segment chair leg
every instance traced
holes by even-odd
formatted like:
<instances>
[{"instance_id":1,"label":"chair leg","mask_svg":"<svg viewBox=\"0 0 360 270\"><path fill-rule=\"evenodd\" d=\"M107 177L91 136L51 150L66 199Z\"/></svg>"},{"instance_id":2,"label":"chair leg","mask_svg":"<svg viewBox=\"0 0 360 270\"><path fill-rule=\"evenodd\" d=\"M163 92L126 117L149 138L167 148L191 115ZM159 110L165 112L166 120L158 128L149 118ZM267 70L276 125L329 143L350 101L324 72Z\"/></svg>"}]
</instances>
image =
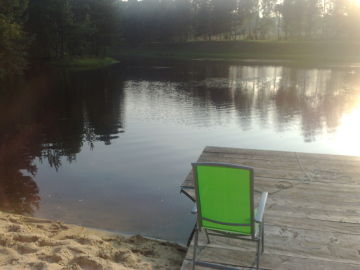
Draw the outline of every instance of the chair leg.
<instances>
[{"instance_id":1,"label":"chair leg","mask_svg":"<svg viewBox=\"0 0 360 270\"><path fill-rule=\"evenodd\" d=\"M205 232L207 237L208 243L210 243L210 238L207 230L205 228Z\"/></svg>"},{"instance_id":2,"label":"chair leg","mask_svg":"<svg viewBox=\"0 0 360 270\"><path fill-rule=\"evenodd\" d=\"M257 270L261 269L260 268L260 256L262 252L263 244L263 223L260 224L260 226L259 230L260 229L258 242L257 251Z\"/></svg>"},{"instance_id":3,"label":"chair leg","mask_svg":"<svg viewBox=\"0 0 360 270\"><path fill-rule=\"evenodd\" d=\"M191 269L195 270L196 253L196 250L198 242L198 229L196 225L195 238L194 245L193 260L193 268Z\"/></svg>"},{"instance_id":4,"label":"chair leg","mask_svg":"<svg viewBox=\"0 0 360 270\"><path fill-rule=\"evenodd\" d=\"M262 241L262 252L260 253L263 253L264 249L264 221L263 219L262 226L262 233L261 237Z\"/></svg>"},{"instance_id":5,"label":"chair leg","mask_svg":"<svg viewBox=\"0 0 360 270\"><path fill-rule=\"evenodd\" d=\"M260 264L260 257L261 253L260 251L261 241L261 237L258 242L257 253L257 270L259 270Z\"/></svg>"}]
</instances>

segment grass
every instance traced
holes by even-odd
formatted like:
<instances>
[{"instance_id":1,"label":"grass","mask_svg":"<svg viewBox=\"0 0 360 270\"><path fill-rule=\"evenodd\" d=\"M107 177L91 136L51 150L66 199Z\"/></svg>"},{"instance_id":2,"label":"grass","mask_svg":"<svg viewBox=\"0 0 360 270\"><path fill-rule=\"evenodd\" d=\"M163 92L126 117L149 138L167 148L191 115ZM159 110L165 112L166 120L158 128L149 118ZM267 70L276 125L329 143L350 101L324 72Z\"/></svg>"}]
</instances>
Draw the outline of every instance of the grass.
<instances>
[{"instance_id":1,"label":"grass","mask_svg":"<svg viewBox=\"0 0 360 270\"><path fill-rule=\"evenodd\" d=\"M48 64L51 66L60 68L73 69L89 69L105 67L117 62L117 61L112 58L108 57L102 58L93 57L91 58L87 57L82 59L78 58L72 59L68 58L60 60L52 61Z\"/></svg>"},{"instance_id":2,"label":"grass","mask_svg":"<svg viewBox=\"0 0 360 270\"><path fill-rule=\"evenodd\" d=\"M313 41L300 41L296 42L288 41L198 41L194 42L161 44L155 43L141 46L121 51L131 55L137 55L170 58L193 59L215 59L238 60L256 59L257 60L278 60L282 61L289 60L299 62L319 62L323 63L336 62L360 62L360 42L335 42ZM115 53L114 57L118 57Z\"/></svg>"}]
</instances>

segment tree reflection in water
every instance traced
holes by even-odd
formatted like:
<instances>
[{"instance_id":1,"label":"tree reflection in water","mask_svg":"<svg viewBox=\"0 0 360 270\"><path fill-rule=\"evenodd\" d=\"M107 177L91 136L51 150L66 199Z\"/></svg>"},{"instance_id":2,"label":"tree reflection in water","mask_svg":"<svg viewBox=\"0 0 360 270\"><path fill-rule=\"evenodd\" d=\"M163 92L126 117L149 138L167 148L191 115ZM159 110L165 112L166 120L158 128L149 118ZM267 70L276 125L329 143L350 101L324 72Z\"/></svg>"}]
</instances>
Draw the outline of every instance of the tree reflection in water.
<instances>
[{"instance_id":1,"label":"tree reflection in water","mask_svg":"<svg viewBox=\"0 0 360 270\"><path fill-rule=\"evenodd\" d=\"M26 215L33 215L39 208L40 197L39 194L39 189L32 177L36 176L37 168L31 163L40 150L33 147L33 141L36 133L30 128L28 129L24 126L19 125L20 123L14 124L10 127L4 128L5 123L1 122L0 125L0 205L0 211ZM26 171L29 175L25 175L22 171Z\"/></svg>"},{"instance_id":2,"label":"tree reflection in water","mask_svg":"<svg viewBox=\"0 0 360 270\"><path fill-rule=\"evenodd\" d=\"M107 78L107 73L99 70L82 73L66 72L55 72L45 73L28 80L21 81L7 90L7 85L1 84L0 89L4 94L0 102L0 210L17 214L32 215L38 210L40 201L39 189L33 178L37 172L37 167L33 164L37 158L41 163L47 161L57 172L61 166L63 157L70 163L76 159L76 155L80 152L84 142L88 142L90 149L94 149L94 142L102 141L107 145L111 144L111 140L118 138L117 134L124 132L122 125L123 93L119 83Z\"/></svg>"}]
</instances>

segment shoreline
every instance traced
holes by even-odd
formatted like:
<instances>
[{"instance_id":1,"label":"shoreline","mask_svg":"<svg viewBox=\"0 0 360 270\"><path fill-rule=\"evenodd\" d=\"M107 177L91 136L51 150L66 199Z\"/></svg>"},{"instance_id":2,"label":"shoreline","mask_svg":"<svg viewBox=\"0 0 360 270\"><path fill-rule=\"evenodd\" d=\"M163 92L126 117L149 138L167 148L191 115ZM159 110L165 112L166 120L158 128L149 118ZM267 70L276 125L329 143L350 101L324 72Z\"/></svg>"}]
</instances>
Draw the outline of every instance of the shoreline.
<instances>
[{"instance_id":1,"label":"shoreline","mask_svg":"<svg viewBox=\"0 0 360 270\"><path fill-rule=\"evenodd\" d=\"M192 41L181 43L160 43L140 44L132 47L125 45L119 50L112 53L114 59L126 54L135 56L167 58L178 59L206 59L221 60L260 61L289 61L297 63L306 63L335 64L360 63L360 55L359 50L360 42L344 42L312 41L251 41L245 40L229 41L217 41Z\"/></svg>"},{"instance_id":2,"label":"shoreline","mask_svg":"<svg viewBox=\"0 0 360 270\"><path fill-rule=\"evenodd\" d=\"M167 269L171 270L180 269L186 253L187 248L175 243L136 235L128 235L100 229L91 228L54 221L0 212L0 269L67 269L71 270L86 269Z\"/></svg>"},{"instance_id":3,"label":"shoreline","mask_svg":"<svg viewBox=\"0 0 360 270\"><path fill-rule=\"evenodd\" d=\"M77 70L84 70L101 68L106 67L119 62L119 61L109 57L100 58L98 57L86 57L82 58L68 58L60 60L53 60L46 63L46 67L47 66L54 68L62 69Z\"/></svg>"}]
</instances>

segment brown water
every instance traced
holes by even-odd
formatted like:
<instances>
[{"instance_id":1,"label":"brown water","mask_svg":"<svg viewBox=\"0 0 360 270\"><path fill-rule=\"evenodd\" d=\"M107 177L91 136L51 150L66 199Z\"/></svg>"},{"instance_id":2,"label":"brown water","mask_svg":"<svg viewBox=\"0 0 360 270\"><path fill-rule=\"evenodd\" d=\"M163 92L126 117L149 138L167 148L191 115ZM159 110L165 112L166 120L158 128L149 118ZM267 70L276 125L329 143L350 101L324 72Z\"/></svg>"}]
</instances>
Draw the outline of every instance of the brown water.
<instances>
[{"instance_id":1,"label":"brown water","mask_svg":"<svg viewBox=\"0 0 360 270\"><path fill-rule=\"evenodd\" d=\"M15 83L1 85L0 120L0 210L129 233L137 233L185 243L195 222L195 217L190 214L192 204L189 199L179 193L180 186L190 170L190 163L196 160L206 145L246 148L334 154L360 155L359 132L360 110L360 69L356 67L328 67L318 68L212 61L184 61L148 59L127 59L108 68L90 71L69 71L49 70L20 80Z\"/></svg>"}]
</instances>

